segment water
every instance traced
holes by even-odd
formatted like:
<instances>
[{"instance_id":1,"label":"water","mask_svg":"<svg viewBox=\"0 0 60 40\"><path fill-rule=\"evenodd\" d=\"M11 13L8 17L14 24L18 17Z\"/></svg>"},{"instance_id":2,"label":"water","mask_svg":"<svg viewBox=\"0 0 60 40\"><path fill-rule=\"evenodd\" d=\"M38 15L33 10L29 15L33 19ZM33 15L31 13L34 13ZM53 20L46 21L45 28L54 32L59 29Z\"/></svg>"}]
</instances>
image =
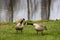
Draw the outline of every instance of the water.
<instances>
[{"instance_id":1,"label":"water","mask_svg":"<svg viewBox=\"0 0 60 40\"><path fill-rule=\"evenodd\" d=\"M17 4L12 7L14 7L13 11L14 9L13 20L14 21L18 19L25 18L27 21L28 19L28 11L27 4L27 0L14 0L16 1L15 4ZM30 15L30 19L33 20L41 20L41 0L30 0L29 3ZM9 0L0 0L0 22L8 22L10 19L10 14L8 10L9 6ZM60 0L52 0L51 2L51 6L50 10L51 8L50 15L50 20L57 20L55 19L60 18Z\"/></svg>"},{"instance_id":2,"label":"water","mask_svg":"<svg viewBox=\"0 0 60 40\"><path fill-rule=\"evenodd\" d=\"M8 22L9 20L9 15L7 14L10 14L6 12L8 12L8 8L7 10L8 6L9 2L8 4L9 0L0 0L0 22Z\"/></svg>"},{"instance_id":3,"label":"water","mask_svg":"<svg viewBox=\"0 0 60 40\"><path fill-rule=\"evenodd\" d=\"M60 0L52 0L51 4L51 8L50 19L53 20L60 19Z\"/></svg>"},{"instance_id":4,"label":"water","mask_svg":"<svg viewBox=\"0 0 60 40\"><path fill-rule=\"evenodd\" d=\"M27 0L18 0L18 2L15 6L14 11L15 9L14 14L14 20L22 18L26 18L24 19L28 20L28 11L27 4ZM37 20L41 19L41 0L31 0L30 2L29 0L29 4L30 14L30 19L33 20Z\"/></svg>"},{"instance_id":5,"label":"water","mask_svg":"<svg viewBox=\"0 0 60 40\"><path fill-rule=\"evenodd\" d=\"M25 18L27 20L28 19L27 15L28 17L27 8L27 0L19 0L15 1L17 2L14 8L14 15L13 19L14 21L18 19Z\"/></svg>"}]
</instances>

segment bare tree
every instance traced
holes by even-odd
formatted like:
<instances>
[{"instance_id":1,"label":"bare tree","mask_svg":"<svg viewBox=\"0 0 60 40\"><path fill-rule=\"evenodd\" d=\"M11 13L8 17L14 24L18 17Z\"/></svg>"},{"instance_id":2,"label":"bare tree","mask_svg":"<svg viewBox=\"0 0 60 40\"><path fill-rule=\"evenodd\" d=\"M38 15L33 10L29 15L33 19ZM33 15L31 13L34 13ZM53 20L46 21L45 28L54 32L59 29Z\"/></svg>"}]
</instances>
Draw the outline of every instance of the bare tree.
<instances>
[{"instance_id":1,"label":"bare tree","mask_svg":"<svg viewBox=\"0 0 60 40\"><path fill-rule=\"evenodd\" d=\"M13 2L14 1L10 0L9 5L9 9L8 7L9 13L9 17L10 15L9 20L11 23L13 20Z\"/></svg>"},{"instance_id":2,"label":"bare tree","mask_svg":"<svg viewBox=\"0 0 60 40\"><path fill-rule=\"evenodd\" d=\"M28 20L30 20L30 11L29 4L29 0L27 0L27 4L28 14Z\"/></svg>"},{"instance_id":3,"label":"bare tree","mask_svg":"<svg viewBox=\"0 0 60 40\"><path fill-rule=\"evenodd\" d=\"M42 0L41 3L41 16L42 20L49 20L50 14L50 4L51 0Z\"/></svg>"},{"instance_id":4,"label":"bare tree","mask_svg":"<svg viewBox=\"0 0 60 40\"><path fill-rule=\"evenodd\" d=\"M0 14L0 23L1 21L1 12Z\"/></svg>"},{"instance_id":5,"label":"bare tree","mask_svg":"<svg viewBox=\"0 0 60 40\"><path fill-rule=\"evenodd\" d=\"M47 4L48 10L48 20L50 17L50 10L51 0L48 0Z\"/></svg>"},{"instance_id":6,"label":"bare tree","mask_svg":"<svg viewBox=\"0 0 60 40\"><path fill-rule=\"evenodd\" d=\"M47 18L47 4L46 0L42 0L41 3L41 16L42 20L46 20Z\"/></svg>"}]
</instances>

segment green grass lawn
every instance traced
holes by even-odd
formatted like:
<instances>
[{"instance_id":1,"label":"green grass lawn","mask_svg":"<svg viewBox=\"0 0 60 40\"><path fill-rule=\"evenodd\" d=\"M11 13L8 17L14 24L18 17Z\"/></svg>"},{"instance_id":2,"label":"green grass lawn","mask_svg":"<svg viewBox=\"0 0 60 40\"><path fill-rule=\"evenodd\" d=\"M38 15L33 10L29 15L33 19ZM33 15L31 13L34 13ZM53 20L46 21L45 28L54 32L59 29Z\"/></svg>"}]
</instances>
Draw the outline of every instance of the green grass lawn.
<instances>
[{"instance_id":1,"label":"green grass lawn","mask_svg":"<svg viewBox=\"0 0 60 40\"><path fill-rule=\"evenodd\" d=\"M46 25L48 30L46 31L44 31L44 35L41 35L40 31L38 35L37 36L35 29L34 31L34 27L30 25L27 26L26 24L25 26L22 34L20 31L17 33L16 34L15 25L14 23L0 23L0 40L60 40L60 21L36 21L36 23L41 23L45 25Z\"/></svg>"}]
</instances>

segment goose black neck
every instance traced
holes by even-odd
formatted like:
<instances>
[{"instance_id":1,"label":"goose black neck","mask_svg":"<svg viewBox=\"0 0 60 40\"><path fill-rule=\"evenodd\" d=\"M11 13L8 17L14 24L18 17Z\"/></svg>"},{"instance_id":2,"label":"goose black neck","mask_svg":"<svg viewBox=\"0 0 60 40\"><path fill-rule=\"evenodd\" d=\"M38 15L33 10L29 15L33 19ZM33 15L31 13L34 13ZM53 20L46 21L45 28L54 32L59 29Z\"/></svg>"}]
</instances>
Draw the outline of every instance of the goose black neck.
<instances>
[{"instance_id":1,"label":"goose black neck","mask_svg":"<svg viewBox=\"0 0 60 40\"><path fill-rule=\"evenodd\" d=\"M27 25L33 25L33 23L31 23L27 22Z\"/></svg>"},{"instance_id":2,"label":"goose black neck","mask_svg":"<svg viewBox=\"0 0 60 40\"><path fill-rule=\"evenodd\" d=\"M23 17L23 19L20 23L22 24L25 19Z\"/></svg>"}]
</instances>

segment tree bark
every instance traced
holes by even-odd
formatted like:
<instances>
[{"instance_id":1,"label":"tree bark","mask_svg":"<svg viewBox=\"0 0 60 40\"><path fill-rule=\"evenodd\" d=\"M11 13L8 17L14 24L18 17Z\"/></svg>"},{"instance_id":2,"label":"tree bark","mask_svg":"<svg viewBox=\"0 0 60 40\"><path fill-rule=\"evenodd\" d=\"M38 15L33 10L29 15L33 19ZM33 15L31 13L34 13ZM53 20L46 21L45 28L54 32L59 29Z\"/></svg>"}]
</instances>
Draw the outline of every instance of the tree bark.
<instances>
[{"instance_id":1,"label":"tree bark","mask_svg":"<svg viewBox=\"0 0 60 40\"><path fill-rule=\"evenodd\" d=\"M9 21L12 22L13 22L13 2L14 1L10 0L9 6L9 10L8 8L10 15Z\"/></svg>"},{"instance_id":2,"label":"tree bark","mask_svg":"<svg viewBox=\"0 0 60 40\"><path fill-rule=\"evenodd\" d=\"M41 19L44 20L49 20L50 14L50 6L51 0L42 0L41 3Z\"/></svg>"},{"instance_id":3,"label":"tree bark","mask_svg":"<svg viewBox=\"0 0 60 40\"><path fill-rule=\"evenodd\" d=\"M43 20L47 20L47 1L46 0L42 0L41 3L41 19Z\"/></svg>"},{"instance_id":4,"label":"tree bark","mask_svg":"<svg viewBox=\"0 0 60 40\"><path fill-rule=\"evenodd\" d=\"M1 21L1 12L0 14L0 23Z\"/></svg>"},{"instance_id":5,"label":"tree bark","mask_svg":"<svg viewBox=\"0 0 60 40\"><path fill-rule=\"evenodd\" d=\"M28 20L30 20L30 11L29 4L29 0L27 0L27 4L28 14Z\"/></svg>"},{"instance_id":6,"label":"tree bark","mask_svg":"<svg viewBox=\"0 0 60 40\"><path fill-rule=\"evenodd\" d=\"M48 4L47 2L48 8L47 6L48 10L48 21L50 17L50 10L51 0L48 0Z\"/></svg>"}]
</instances>

